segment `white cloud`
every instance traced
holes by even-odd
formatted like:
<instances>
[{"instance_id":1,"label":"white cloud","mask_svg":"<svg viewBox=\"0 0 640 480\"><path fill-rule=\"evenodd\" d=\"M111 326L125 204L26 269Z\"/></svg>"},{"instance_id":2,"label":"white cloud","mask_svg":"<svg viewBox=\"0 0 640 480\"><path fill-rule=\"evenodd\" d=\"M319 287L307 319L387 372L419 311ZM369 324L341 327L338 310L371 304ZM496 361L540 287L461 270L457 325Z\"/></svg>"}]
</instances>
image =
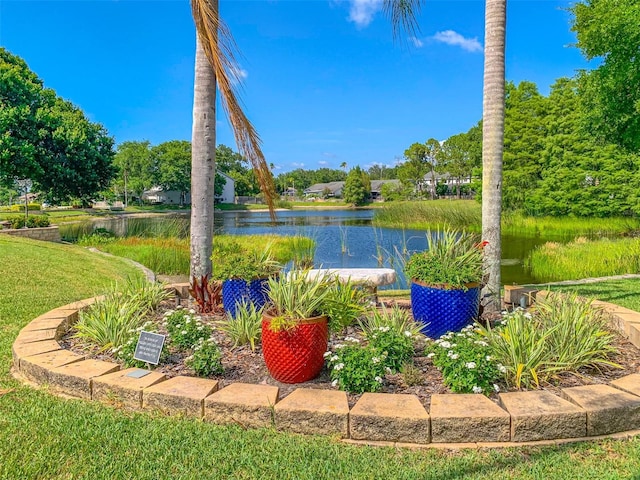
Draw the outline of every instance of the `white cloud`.
<instances>
[{"instance_id":1,"label":"white cloud","mask_svg":"<svg viewBox=\"0 0 640 480\"><path fill-rule=\"evenodd\" d=\"M349 0L350 4L349 21L354 22L359 27L365 27L369 25L373 19L374 15L380 10L382 4L382 0Z\"/></svg>"},{"instance_id":2,"label":"white cloud","mask_svg":"<svg viewBox=\"0 0 640 480\"><path fill-rule=\"evenodd\" d=\"M470 52L482 52L484 49L476 37L472 38L466 38L460 34L452 30L447 30L445 31L438 32L432 37L435 41L454 46L458 46Z\"/></svg>"},{"instance_id":3,"label":"white cloud","mask_svg":"<svg viewBox=\"0 0 640 480\"><path fill-rule=\"evenodd\" d=\"M236 85L243 82L247 77L248 79L248 72L244 69L238 66L236 67L231 69L232 81Z\"/></svg>"},{"instance_id":4,"label":"white cloud","mask_svg":"<svg viewBox=\"0 0 640 480\"><path fill-rule=\"evenodd\" d=\"M409 41L411 41L414 45L415 47L419 48L423 47L424 44L423 41L416 37L412 37L409 37Z\"/></svg>"},{"instance_id":5,"label":"white cloud","mask_svg":"<svg viewBox=\"0 0 640 480\"><path fill-rule=\"evenodd\" d=\"M319 163L317 164L324 166L328 164L328 162L323 160L321 160L317 162Z\"/></svg>"},{"instance_id":6,"label":"white cloud","mask_svg":"<svg viewBox=\"0 0 640 480\"><path fill-rule=\"evenodd\" d=\"M291 166L298 168L303 168L305 164L304 163L292 162Z\"/></svg>"}]
</instances>

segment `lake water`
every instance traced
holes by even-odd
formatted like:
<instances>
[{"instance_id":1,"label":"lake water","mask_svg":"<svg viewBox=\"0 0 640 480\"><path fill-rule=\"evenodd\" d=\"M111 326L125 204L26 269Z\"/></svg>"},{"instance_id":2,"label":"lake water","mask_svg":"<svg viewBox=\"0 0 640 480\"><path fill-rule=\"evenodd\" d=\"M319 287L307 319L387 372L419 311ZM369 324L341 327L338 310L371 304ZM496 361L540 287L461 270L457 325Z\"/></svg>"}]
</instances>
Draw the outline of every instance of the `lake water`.
<instances>
[{"instance_id":1,"label":"lake water","mask_svg":"<svg viewBox=\"0 0 640 480\"><path fill-rule=\"evenodd\" d=\"M373 210L298 210L278 212L276 224L271 222L268 212L259 211L225 212L216 212L215 221L216 232L241 235L270 233L282 235L302 235L312 237L316 242L315 266L327 268L390 267L401 273L402 269L402 256L426 249L426 232L418 230L407 230L372 227ZM133 217L129 216L97 220L89 225L60 225L62 238L72 240L80 234L90 232L95 226L112 230L119 236L145 233L149 235L170 223L184 235L188 235L189 215L174 216ZM543 243L548 239L504 236L502 240L503 255L502 284L533 283L534 279L524 270L523 261L534 247ZM404 279L400 274L400 282L392 288L407 288ZM549 282L554 279L542 279Z\"/></svg>"}]
</instances>

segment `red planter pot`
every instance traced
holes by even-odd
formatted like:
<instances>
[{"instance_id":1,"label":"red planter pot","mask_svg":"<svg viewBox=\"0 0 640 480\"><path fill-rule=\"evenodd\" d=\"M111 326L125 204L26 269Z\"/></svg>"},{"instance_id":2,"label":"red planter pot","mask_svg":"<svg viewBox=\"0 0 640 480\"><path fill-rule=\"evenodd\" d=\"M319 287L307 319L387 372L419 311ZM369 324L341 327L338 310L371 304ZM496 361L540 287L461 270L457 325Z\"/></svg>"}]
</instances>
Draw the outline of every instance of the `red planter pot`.
<instances>
[{"instance_id":1,"label":"red planter pot","mask_svg":"<svg viewBox=\"0 0 640 480\"><path fill-rule=\"evenodd\" d=\"M326 316L300 320L297 326L291 329L277 332L272 331L270 326L272 317L265 314L262 320L262 349L265 362L268 369L273 378L284 383L301 383L315 378L323 368L324 362L324 354L327 350L328 340L328 325Z\"/></svg>"}]
</instances>

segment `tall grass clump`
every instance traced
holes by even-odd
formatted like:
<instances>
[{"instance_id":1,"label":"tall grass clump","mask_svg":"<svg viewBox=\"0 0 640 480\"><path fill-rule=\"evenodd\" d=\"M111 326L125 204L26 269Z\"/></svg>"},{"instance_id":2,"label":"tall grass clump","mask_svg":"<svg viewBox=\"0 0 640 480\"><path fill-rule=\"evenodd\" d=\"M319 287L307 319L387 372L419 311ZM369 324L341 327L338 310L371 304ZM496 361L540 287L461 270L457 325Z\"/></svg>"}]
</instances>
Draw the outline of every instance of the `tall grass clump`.
<instances>
[{"instance_id":1,"label":"tall grass clump","mask_svg":"<svg viewBox=\"0 0 640 480\"><path fill-rule=\"evenodd\" d=\"M559 295L551 294L544 299L538 300L532 314L519 309L506 315L500 325L492 330L489 326L480 328L491 348L493 359L504 366L506 381L518 388L536 386L561 374L580 375L580 371L585 368L596 369L619 367L610 358L617 351L612 344L615 335L608 329L608 319L605 313L599 309L591 306L590 301L580 298L574 294Z\"/></svg>"},{"instance_id":2,"label":"tall grass clump","mask_svg":"<svg viewBox=\"0 0 640 480\"><path fill-rule=\"evenodd\" d=\"M535 279L541 282L551 280L567 280L591 277L598 277L640 272L640 239L634 238L608 239L589 240L583 237L579 237L575 240L566 244L548 242L532 251L529 257L525 261L525 268L529 269Z\"/></svg>"},{"instance_id":3,"label":"tall grass clump","mask_svg":"<svg viewBox=\"0 0 640 480\"><path fill-rule=\"evenodd\" d=\"M539 217L527 216L519 212L504 212L502 219L502 233L523 236L550 237L572 237L580 235L592 237L594 236L615 235L637 231L640 227L640 219L627 217L611 218L579 217Z\"/></svg>"},{"instance_id":4,"label":"tall grass clump","mask_svg":"<svg viewBox=\"0 0 640 480\"><path fill-rule=\"evenodd\" d=\"M146 281L128 280L123 289L116 285L112 287L102 300L97 301L85 310L80 312L74 337L98 346L102 350L117 348L122 346L131 338L131 332L143 324L147 315L152 311L156 309L160 302L169 296L160 285L145 285L141 283Z\"/></svg>"},{"instance_id":5,"label":"tall grass clump","mask_svg":"<svg viewBox=\"0 0 640 480\"><path fill-rule=\"evenodd\" d=\"M97 245L99 249L114 255L129 258L146 266L157 274L174 275L188 275L190 258L188 240L175 238L150 238L131 237L118 239L102 244Z\"/></svg>"},{"instance_id":6,"label":"tall grass clump","mask_svg":"<svg viewBox=\"0 0 640 480\"><path fill-rule=\"evenodd\" d=\"M288 250L292 258L293 264L296 269L303 269L313 268L316 248L316 242L311 238L300 235L295 235L287 238Z\"/></svg>"},{"instance_id":7,"label":"tall grass clump","mask_svg":"<svg viewBox=\"0 0 640 480\"><path fill-rule=\"evenodd\" d=\"M481 207L478 202L467 200L436 200L432 201L392 202L374 211L373 224L377 226L418 229L437 229L445 225L461 230L480 231L481 225Z\"/></svg>"}]
</instances>

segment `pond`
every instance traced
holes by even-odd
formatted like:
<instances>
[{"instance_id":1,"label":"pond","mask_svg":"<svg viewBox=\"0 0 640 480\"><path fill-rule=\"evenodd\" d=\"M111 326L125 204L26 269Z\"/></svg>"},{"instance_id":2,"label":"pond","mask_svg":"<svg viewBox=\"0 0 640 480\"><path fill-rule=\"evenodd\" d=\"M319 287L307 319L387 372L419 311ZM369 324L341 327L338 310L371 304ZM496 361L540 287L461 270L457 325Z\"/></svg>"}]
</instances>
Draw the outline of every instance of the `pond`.
<instances>
[{"instance_id":1,"label":"pond","mask_svg":"<svg viewBox=\"0 0 640 480\"><path fill-rule=\"evenodd\" d=\"M401 272L403 260L408 254L426 249L426 231L376 227L372 226L373 210L302 210L278 212L276 224L271 222L268 212L260 211L216 212L215 221L216 232L241 235L256 234L303 235L313 238L316 242L315 266L327 268L389 267ZM69 224L59 226L63 239L72 241L96 227L106 228L121 236L143 235L153 236L169 230L177 236L188 236L189 214L181 215L139 217L129 216L96 220L89 224ZM503 255L502 270L502 284L533 283L534 279L524 268L523 261L532 249L548 240L528 237L504 236L502 240ZM406 288L406 281L400 276L400 282L392 288ZM548 282L554 279L543 279Z\"/></svg>"}]
</instances>

